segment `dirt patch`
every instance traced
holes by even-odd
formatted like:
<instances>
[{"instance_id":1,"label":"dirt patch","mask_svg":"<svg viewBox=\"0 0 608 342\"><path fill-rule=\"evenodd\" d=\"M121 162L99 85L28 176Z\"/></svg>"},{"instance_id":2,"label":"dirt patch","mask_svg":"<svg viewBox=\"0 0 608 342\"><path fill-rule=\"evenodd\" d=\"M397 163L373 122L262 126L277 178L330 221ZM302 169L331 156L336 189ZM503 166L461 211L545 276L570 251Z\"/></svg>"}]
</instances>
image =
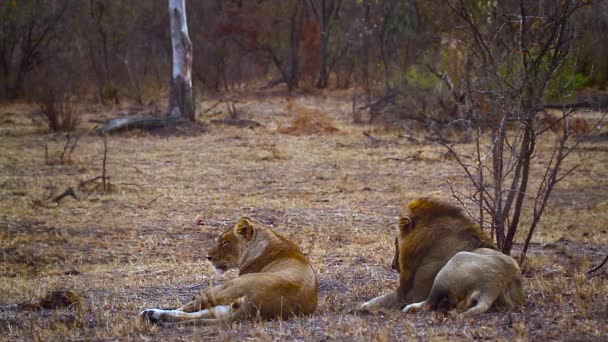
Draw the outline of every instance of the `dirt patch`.
<instances>
[{"instance_id":1,"label":"dirt patch","mask_svg":"<svg viewBox=\"0 0 608 342\"><path fill-rule=\"evenodd\" d=\"M293 120L289 126L285 127L279 127L277 131L284 134L295 135L329 134L340 132L331 119L324 113L320 110L316 109L312 109L300 106L295 106L290 98L285 108L286 113L290 116L294 116Z\"/></svg>"}]
</instances>

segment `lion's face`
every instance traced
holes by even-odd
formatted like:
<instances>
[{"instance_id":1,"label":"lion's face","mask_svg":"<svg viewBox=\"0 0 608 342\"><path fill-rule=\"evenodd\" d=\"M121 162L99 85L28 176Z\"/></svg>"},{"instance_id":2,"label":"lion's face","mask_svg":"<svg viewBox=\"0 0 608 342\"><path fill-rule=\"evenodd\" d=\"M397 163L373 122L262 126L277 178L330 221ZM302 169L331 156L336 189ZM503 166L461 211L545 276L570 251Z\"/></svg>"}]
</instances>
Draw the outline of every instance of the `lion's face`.
<instances>
[{"instance_id":1,"label":"lion's face","mask_svg":"<svg viewBox=\"0 0 608 342\"><path fill-rule=\"evenodd\" d=\"M240 257L247 244L251 239L253 235L253 226L248 218L242 218L236 225L225 232L219 237L217 238L215 246L211 249L207 255L207 258L211 263L217 273L221 274L230 269L234 268L238 268Z\"/></svg>"}]
</instances>

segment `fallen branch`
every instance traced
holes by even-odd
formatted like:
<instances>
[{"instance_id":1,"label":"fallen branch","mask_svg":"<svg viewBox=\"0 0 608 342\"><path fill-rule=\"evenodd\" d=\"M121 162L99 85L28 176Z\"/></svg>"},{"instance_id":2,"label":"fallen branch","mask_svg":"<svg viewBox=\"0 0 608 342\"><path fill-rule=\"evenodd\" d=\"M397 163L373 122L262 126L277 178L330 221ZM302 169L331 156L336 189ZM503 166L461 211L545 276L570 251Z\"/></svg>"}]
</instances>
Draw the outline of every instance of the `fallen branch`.
<instances>
[{"instance_id":1,"label":"fallen branch","mask_svg":"<svg viewBox=\"0 0 608 342\"><path fill-rule=\"evenodd\" d=\"M150 130L164 127L172 125L177 125L183 121L181 117L173 114L166 117L140 117L118 118L110 119L105 125L98 129L99 133L104 135L111 133L133 129L137 129Z\"/></svg>"},{"instance_id":2,"label":"fallen branch","mask_svg":"<svg viewBox=\"0 0 608 342\"><path fill-rule=\"evenodd\" d=\"M223 102L224 102L223 98L222 100L220 100L216 103L204 111L203 110L203 114L205 114L209 112L218 106Z\"/></svg>"}]
</instances>

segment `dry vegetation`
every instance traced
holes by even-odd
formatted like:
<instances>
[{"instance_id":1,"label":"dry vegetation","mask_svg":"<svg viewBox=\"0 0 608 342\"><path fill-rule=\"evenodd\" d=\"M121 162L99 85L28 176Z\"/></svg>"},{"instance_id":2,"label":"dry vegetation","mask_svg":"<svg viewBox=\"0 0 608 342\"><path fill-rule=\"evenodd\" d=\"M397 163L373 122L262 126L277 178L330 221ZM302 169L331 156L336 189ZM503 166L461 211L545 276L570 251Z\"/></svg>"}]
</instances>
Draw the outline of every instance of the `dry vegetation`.
<instances>
[{"instance_id":1,"label":"dry vegetation","mask_svg":"<svg viewBox=\"0 0 608 342\"><path fill-rule=\"evenodd\" d=\"M350 125L350 96L331 92L325 96L297 96L291 102L272 94L241 96L242 117L264 125L254 129L210 125L203 129L183 129L149 133L136 131L109 137L107 172L112 184L108 193L98 186L84 186L78 191L79 201L67 196L58 204L48 199L101 174L103 139L90 133L88 118L113 115L97 108L85 108L80 141L68 160L55 163L65 144L65 135L51 134L33 123L32 107L16 105L0 107L0 303L0 335L8 340L113 340L117 339L196 340L294 339L299 340L398 340L404 337L504 340L525 339L602 340L608 333L608 266L589 278L584 273L608 254L608 141L585 142L570 164L585 162L573 175L558 186L535 236L524 270L527 303L520 312L493 311L472 319L457 320L444 311L406 315L396 311L364 315L354 310L360 303L396 287L397 275L391 271L393 224L407 201L423 195L452 200L446 180L463 190L467 184L458 167L444 157L444 149L430 144L415 144L393 133L362 135L370 127ZM204 256L216 235L244 214L261 220L298 242L316 267L320 281L320 302L315 316L284 321L236 322L232 326L188 327L157 327L141 323L136 314L144 307L176 307L210 285L226 279L214 275ZM81 297L42 309L40 300L53 290L69 290ZM297 130L298 118L308 125L317 113L323 113L321 135ZM551 146L546 142L539 147L541 159ZM45 143L47 147L51 162L45 160ZM279 133L288 126L292 134Z\"/></svg>"}]
</instances>

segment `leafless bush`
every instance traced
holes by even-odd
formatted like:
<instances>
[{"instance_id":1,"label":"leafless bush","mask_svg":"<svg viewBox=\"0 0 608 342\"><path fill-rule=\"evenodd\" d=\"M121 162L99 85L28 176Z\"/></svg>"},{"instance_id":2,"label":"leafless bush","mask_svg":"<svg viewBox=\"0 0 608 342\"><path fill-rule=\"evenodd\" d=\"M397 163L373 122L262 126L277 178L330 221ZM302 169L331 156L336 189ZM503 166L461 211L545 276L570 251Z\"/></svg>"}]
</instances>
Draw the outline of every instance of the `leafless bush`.
<instances>
[{"instance_id":1,"label":"leafless bush","mask_svg":"<svg viewBox=\"0 0 608 342\"><path fill-rule=\"evenodd\" d=\"M575 36L570 24L571 16L588 3L584 1L568 0L558 2L544 1L534 5L524 0L498 2L485 9L476 8L472 3L462 0L449 1L453 12L462 24L464 76L459 85L464 97L460 109L465 116L458 120L467 122L473 129L476 150L471 162L457 146L436 130L436 138L450 153L465 172L473 187L469 194L452 189L454 195L462 204L475 203L470 212L482 226L488 226L500 249L507 254L511 252L515 235L525 211L530 210L530 220L521 257L522 263L530 241L546 207L548 199L556 184L572 173L576 167L562 170L563 162L576 147L577 142L572 142L572 130L564 129L556 136L548 161L537 160L537 143L544 132L539 113L544 104L543 99L550 81L554 80L561 70L568 67L568 58ZM564 109L558 121L567 122L573 111ZM541 173L540 179L532 179L531 175L534 168ZM565 88L560 89L565 100Z\"/></svg>"},{"instance_id":2,"label":"leafless bush","mask_svg":"<svg viewBox=\"0 0 608 342\"><path fill-rule=\"evenodd\" d=\"M45 94L39 97L36 101L40 109L41 115L45 118L49 125L49 127L53 132L64 131L73 131L79 123L79 115L69 94L65 93L59 93L49 89Z\"/></svg>"}]
</instances>

